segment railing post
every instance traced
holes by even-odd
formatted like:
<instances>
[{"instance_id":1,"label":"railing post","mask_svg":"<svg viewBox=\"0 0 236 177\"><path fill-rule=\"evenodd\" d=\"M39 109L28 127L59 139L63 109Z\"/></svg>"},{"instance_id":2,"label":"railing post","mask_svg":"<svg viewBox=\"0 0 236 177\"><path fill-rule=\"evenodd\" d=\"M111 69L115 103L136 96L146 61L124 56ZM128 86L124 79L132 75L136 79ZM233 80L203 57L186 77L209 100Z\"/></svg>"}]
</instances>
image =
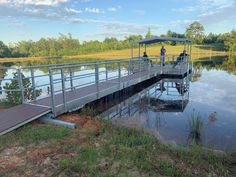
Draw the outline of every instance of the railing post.
<instances>
[{"instance_id":1,"label":"railing post","mask_svg":"<svg viewBox=\"0 0 236 177\"><path fill-rule=\"evenodd\" d=\"M131 65L130 67L131 63L131 60L129 60L128 63L128 75L130 75L131 71Z\"/></svg>"},{"instance_id":2,"label":"railing post","mask_svg":"<svg viewBox=\"0 0 236 177\"><path fill-rule=\"evenodd\" d=\"M150 78L150 74L151 66L151 60L149 60L148 65L148 78Z\"/></svg>"},{"instance_id":3,"label":"railing post","mask_svg":"<svg viewBox=\"0 0 236 177\"><path fill-rule=\"evenodd\" d=\"M189 57L187 55L187 76L189 73Z\"/></svg>"},{"instance_id":4,"label":"railing post","mask_svg":"<svg viewBox=\"0 0 236 177\"><path fill-rule=\"evenodd\" d=\"M95 64L95 81L97 89L97 93L99 93L99 68L98 64Z\"/></svg>"},{"instance_id":5,"label":"railing post","mask_svg":"<svg viewBox=\"0 0 236 177\"><path fill-rule=\"evenodd\" d=\"M34 69L32 68L30 69L31 73L31 79L32 83L33 95L33 99L36 100L36 96L37 98L36 93L35 87L36 88L34 74Z\"/></svg>"},{"instance_id":6,"label":"railing post","mask_svg":"<svg viewBox=\"0 0 236 177\"><path fill-rule=\"evenodd\" d=\"M18 83L19 89L21 93L21 102L24 103L25 102L24 93L24 87L22 79L21 68L19 68L17 69L18 79Z\"/></svg>"},{"instance_id":7,"label":"railing post","mask_svg":"<svg viewBox=\"0 0 236 177\"><path fill-rule=\"evenodd\" d=\"M163 67L162 60L160 65L161 67L161 74L163 74Z\"/></svg>"},{"instance_id":8,"label":"railing post","mask_svg":"<svg viewBox=\"0 0 236 177\"><path fill-rule=\"evenodd\" d=\"M106 74L106 82L108 79L108 67L106 62L105 66Z\"/></svg>"},{"instance_id":9,"label":"railing post","mask_svg":"<svg viewBox=\"0 0 236 177\"><path fill-rule=\"evenodd\" d=\"M121 61L119 61L118 64L118 74L119 82L119 86L120 88L121 78Z\"/></svg>"},{"instance_id":10,"label":"railing post","mask_svg":"<svg viewBox=\"0 0 236 177\"><path fill-rule=\"evenodd\" d=\"M65 112L67 110L66 101L66 95L65 94L66 90L64 89L66 89L65 84L65 79L64 70L65 69L61 68L61 74L62 88L63 102Z\"/></svg>"},{"instance_id":11,"label":"railing post","mask_svg":"<svg viewBox=\"0 0 236 177\"><path fill-rule=\"evenodd\" d=\"M141 59L139 57L139 80L141 76Z\"/></svg>"},{"instance_id":12,"label":"railing post","mask_svg":"<svg viewBox=\"0 0 236 177\"><path fill-rule=\"evenodd\" d=\"M70 74L70 84L71 90L74 90L73 83L73 77L74 75L71 68L69 72Z\"/></svg>"},{"instance_id":13,"label":"railing post","mask_svg":"<svg viewBox=\"0 0 236 177\"><path fill-rule=\"evenodd\" d=\"M56 116L56 111L55 100L54 89L53 74L52 70L49 68L49 72L50 86L50 90L51 100L52 108L52 112L54 115L55 118Z\"/></svg>"}]
</instances>

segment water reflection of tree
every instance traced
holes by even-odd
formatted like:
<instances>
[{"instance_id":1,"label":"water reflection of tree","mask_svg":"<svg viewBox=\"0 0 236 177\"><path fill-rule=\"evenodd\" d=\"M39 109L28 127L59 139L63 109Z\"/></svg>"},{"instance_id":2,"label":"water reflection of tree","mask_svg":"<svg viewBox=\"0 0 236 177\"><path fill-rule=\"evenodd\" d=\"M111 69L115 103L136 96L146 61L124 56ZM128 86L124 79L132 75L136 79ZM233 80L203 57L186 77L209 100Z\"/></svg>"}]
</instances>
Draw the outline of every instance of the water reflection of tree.
<instances>
[{"instance_id":1,"label":"water reflection of tree","mask_svg":"<svg viewBox=\"0 0 236 177\"><path fill-rule=\"evenodd\" d=\"M211 58L199 58L197 62L196 60L194 63L194 67L195 73L197 70L197 72L203 69L210 70L214 69L227 71L228 73L232 74L236 74L236 56L227 56L229 57L221 56L216 56ZM195 79L198 78L197 76Z\"/></svg>"},{"instance_id":2,"label":"water reflection of tree","mask_svg":"<svg viewBox=\"0 0 236 177\"><path fill-rule=\"evenodd\" d=\"M201 66L202 65L197 64L199 65L195 65L194 70L194 72L191 79L192 82L196 82L197 81L201 78L202 74L202 70L203 70Z\"/></svg>"}]
</instances>

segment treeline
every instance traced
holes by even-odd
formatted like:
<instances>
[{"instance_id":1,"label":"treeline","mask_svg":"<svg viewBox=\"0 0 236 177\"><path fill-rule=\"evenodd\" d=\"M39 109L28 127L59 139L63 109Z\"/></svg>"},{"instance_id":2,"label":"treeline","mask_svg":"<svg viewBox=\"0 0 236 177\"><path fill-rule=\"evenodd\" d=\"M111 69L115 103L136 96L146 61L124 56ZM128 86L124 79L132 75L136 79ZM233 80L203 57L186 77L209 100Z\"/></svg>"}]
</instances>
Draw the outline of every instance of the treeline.
<instances>
[{"instance_id":1,"label":"treeline","mask_svg":"<svg viewBox=\"0 0 236 177\"><path fill-rule=\"evenodd\" d=\"M127 37L123 40L119 40L113 37L111 38L107 38L103 41L94 40L92 41L87 41L80 43L79 39L72 38L71 34L67 34L69 35L59 34L59 38L42 38L37 41L28 40L30 41L21 41L7 46L0 40L0 58L9 57L52 57L69 56L85 54L93 53L112 50L118 50L127 49L131 47L131 41L138 40L145 38L150 38L154 36L149 28L147 33L144 37L141 35L132 35ZM211 44L220 43L224 44L226 50L233 52L236 52L236 31L234 30L228 33L220 34L216 34L210 33L207 35L205 35L205 31L203 25L198 22L194 22L187 28L185 34L180 34L169 30L166 34L163 34L160 36L165 37L190 38L196 44ZM170 44L175 45L175 42Z\"/></svg>"},{"instance_id":2,"label":"treeline","mask_svg":"<svg viewBox=\"0 0 236 177\"><path fill-rule=\"evenodd\" d=\"M107 38L103 41L93 40L95 41L86 41L81 44L78 39L72 38L71 34L65 35L60 33L58 38L46 38L48 39L42 38L35 42L31 40L27 41L22 41L12 44L8 46L4 44L4 43L0 41L0 58L7 57L45 57L71 56L76 55L93 53L111 50L120 50L130 48L130 43L134 40L138 40L142 39L142 35L135 35L125 38L125 40L119 40L115 38Z\"/></svg>"}]
</instances>

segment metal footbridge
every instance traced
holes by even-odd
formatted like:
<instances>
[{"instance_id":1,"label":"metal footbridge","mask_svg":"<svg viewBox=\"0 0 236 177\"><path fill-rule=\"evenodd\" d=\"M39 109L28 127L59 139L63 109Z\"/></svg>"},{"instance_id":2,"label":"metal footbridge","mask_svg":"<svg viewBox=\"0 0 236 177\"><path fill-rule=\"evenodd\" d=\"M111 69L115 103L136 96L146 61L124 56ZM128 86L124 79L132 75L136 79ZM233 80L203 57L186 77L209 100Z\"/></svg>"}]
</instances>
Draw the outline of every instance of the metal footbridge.
<instances>
[{"instance_id":1,"label":"metal footbridge","mask_svg":"<svg viewBox=\"0 0 236 177\"><path fill-rule=\"evenodd\" d=\"M16 73L9 78L0 78L1 82L15 83L14 88L3 88L1 91L5 97L4 99L9 99L9 94L12 100L17 104L11 108L0 111L0 135L4 134L43 116L49 115L53 118L65 113L80 109L85 105L89 103L116 92L156 77L169 78L183 78L192 72L192 65L188 56L186 59L175 67L174 66L175 57L167 57L165 67L159 62L160 58L159 57L151 58L147 61L140 57L128 59L81 63L71 63L31 66L12 68Z\"/></svg>"}]
</instances>

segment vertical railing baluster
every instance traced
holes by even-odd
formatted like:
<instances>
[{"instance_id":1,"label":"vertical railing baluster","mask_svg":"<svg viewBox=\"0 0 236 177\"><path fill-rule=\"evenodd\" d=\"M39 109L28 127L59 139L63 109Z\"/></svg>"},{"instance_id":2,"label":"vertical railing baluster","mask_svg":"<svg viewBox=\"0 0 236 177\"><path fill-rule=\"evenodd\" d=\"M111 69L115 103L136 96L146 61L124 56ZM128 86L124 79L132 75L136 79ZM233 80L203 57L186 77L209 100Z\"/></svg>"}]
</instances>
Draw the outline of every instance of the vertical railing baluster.
<instances>
[{"instance_id":1,"label":"vertical railing baluster","mask_svg":"<svg viewBox=\"0 0 236 177\"><path fill-rule=\"evenodd\" d=\"M72 70L72 69L69 70L70 76L70 86L71 90L74 90L73 82L73 78L74 74Z\"/></svg>"},{"instance_id":2,"label":"vertical railing baluster","mask_svg":"<svg viewBox=\"0 0 236 177\"><path fill-rule=\"evenodd\" d=\"M129 60L128 63L128 75L132 74L131 73L131 60Z\"/></svg>"},{"instance_id":3,"label":"vertical railing baluster","mask_svg":"<svg viewBox=\"0 0 236 177\"><path fill-rule=\"evenodd\" d=\"M141 60L139 58L139 64L138 62L139 66L139 81L141 77Z\"/></svg>"},{"instance_id":4,"label":"vertical railing baluster","mask_svg":"<svg viewBox=\"0 0 236 177\"><path fill-rule=\"evenodd\" d=\"M108 67L106 62L105 64L106 76L106 82L108 79Z\"/></svg>"},{"instance_id":5,"label":"vertical railing baluster","mask_svg":"<svg viewBox=\"0 0 236 177\"><path fill-rule=\"evenodd\" d=\"M62 67L61 70L61 75L62 89L63 103L64 107L64 111L68 110L67 109L66 102L66 94L65 96L66 92L65 81L64 69Z\"/></svg>"},{"instance_id":6,"label":"vertical railing baluster","mask_svg":"<svg viewBox=\"0 0 236 177\"><path fill-rule=\"evenodd\" d=\"M18 84L19 88L18 86L21 96L21 102L24 103L25 102L24 93L24 87L23 83L22 78L21 68L18 68L17 70L18 80Z\"/></svg>"},{"instance_id":7,"label":"vertical railing baluster","mask_svg":"<svg viewBox=\"0 0 236 177\"><path fill-rule=\"evenodd\" d=\"M37 98L36 93L36 87L35 82L34 69L32 68L30 69L31 73L31 79L32 83L33 95L33 100L36 100L36 96Z\"/></svg>"},{"instance_id":8,"label":"vertical railing baluster","mask_svg":"<svg viewBox=\"0 0 236 177\"><path fill-rule=\"evenodd\" d=\"M56 116L56 108L55 101L54 86L53 76L53 72L49 67L49 72L50 86L50 90L51 100L52 112L54 115L55 118Z\"/></svg>"},{"instance_id":9,"label":"vertical railing baluster","mask_svg":"<svg viewBox=\"0 0 236 177\"><path fill-rule=\"evenodd\" d=\"M97 95L99 92L99 68L98 64L95 64L95 81L97 89Z\"/></svg>"},{"instance_id":10,"label":"vertical railing baluster","mask_svg":"<svg viewBox=\"0 0 236 177\"><path fill-rule=\"evenodd\" d=\"M120 88L121 78L121 61L119 61L118 64L118 76L119 82L119 86Z\"/></svg>"}]
</instances>

